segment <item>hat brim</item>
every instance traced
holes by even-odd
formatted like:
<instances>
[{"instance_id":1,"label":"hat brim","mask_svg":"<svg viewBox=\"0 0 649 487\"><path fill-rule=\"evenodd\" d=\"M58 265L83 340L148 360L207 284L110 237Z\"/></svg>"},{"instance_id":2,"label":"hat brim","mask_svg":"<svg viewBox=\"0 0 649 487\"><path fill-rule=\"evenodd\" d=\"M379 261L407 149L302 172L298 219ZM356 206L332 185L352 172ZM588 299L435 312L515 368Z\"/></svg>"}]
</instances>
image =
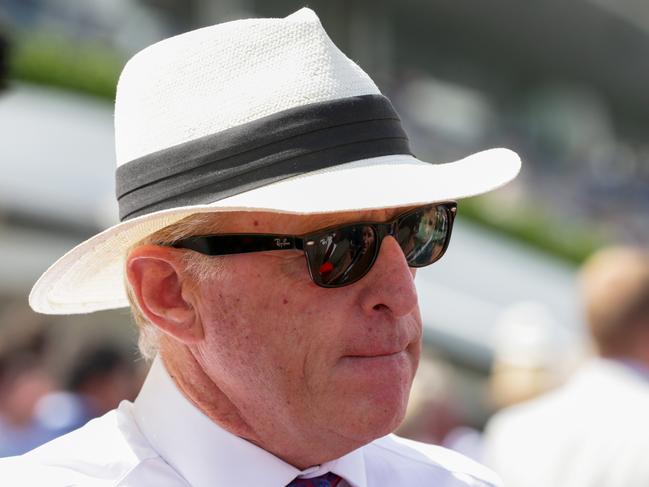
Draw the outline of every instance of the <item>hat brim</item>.
<instances>
[{"instance_id":1,"label":"hat brim","mask_svg":"<svg viewBox=\"0 0 649 487\"><path fill-rule=\"evenodd\" d=\"M460 199L488 192L507 183L519 173L521 163L517 154L507 149L498 148L480 152L458 161L444 164L431 164L407 155L384 156L345 164L283 180L208 204L181 207L155 212L117 224L76 246L57 261L41 276L32 289L29 298L30 305L35 311L47 314L74 314L126 307L128 303L124 282L125 254L130 247L147 236L192 214L210 212L243 211L267 211L290 214L313 214L398 207Z\"/></svg>"}]
</instances>

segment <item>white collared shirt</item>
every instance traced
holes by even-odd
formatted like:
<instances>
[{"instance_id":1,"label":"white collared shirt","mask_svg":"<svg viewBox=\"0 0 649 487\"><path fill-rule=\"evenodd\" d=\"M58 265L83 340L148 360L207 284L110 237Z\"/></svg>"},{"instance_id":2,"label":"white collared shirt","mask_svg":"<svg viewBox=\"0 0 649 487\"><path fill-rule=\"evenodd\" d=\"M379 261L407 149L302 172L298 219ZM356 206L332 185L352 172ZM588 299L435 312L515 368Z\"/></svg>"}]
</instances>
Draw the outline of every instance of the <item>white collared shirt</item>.
<instances>
[{"instance_id":1,"label":"white collared shirt","mask_svg":"<svg viewBox=\"0 0 649 487\"><path fill-rule=\"evenodd\" d=\"M0 460L0 484L9 487L61 487L65 486L102 487L235 487L284 487L297 476L314 477L332 471L344 479L339 487L401 487L410 486L445 487L491 487L501 485L494 474L480 465L454 452L438 447L402 439L392 435L379 439L336 460L301 471L253 444L228 432L214 423L188 400L177 388L159 359L156 359L135 403L123 401L118 408L74 431L23 456Z\"/></svg>"},{"instance_id":2,"label":"white collared shirt","mask_svg":"<svg viewBox=\"0 0 649 487\"><path fill-rule=\"evenodd\" d=\"M545 395L500 411L490 420L485 437L485 461L502 476L507 485L519 487L545 487L552 486L585 487L599 486L614 487L649 487L649 382L646 370L641 364L603 359L593 359L582 366L566 384Z\"/></svg>"}]
</instances>

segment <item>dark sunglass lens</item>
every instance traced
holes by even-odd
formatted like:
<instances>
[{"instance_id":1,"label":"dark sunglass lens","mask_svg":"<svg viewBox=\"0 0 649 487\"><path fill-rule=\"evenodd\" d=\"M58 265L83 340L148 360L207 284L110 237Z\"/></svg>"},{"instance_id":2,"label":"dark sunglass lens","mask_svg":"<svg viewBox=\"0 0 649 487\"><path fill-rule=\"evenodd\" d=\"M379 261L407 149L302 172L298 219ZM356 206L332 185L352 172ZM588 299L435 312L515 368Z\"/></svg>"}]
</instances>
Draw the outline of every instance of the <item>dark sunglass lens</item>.
<instances>
[{"instance_id":1,"label":"dark sunglass lens","mask_svg":"<svg viewBox=\"0 0 649 487\"><path fill-rule=\"evenodd\" d=\"M397 239L404 252L408 264L412 267L420 267L428 265L434 262L443 254L450 227L449 216L446 208L439 206L425 208L405 216L398 221Z\"/></svg>"},{"instance_id":2,"label":"dark sunglass lens","mask_svg":"<svg viewBox=\"0 0 649 487\"><path fill-rule=\"evenodd\" d=\"M317 283L328 286L339 286L351 283L363 276L374 259L376 242L376 236L372 227L363 225L352 225L312 237L307 241L305 246L312 274Z\"/></svg>"}]
</instances>

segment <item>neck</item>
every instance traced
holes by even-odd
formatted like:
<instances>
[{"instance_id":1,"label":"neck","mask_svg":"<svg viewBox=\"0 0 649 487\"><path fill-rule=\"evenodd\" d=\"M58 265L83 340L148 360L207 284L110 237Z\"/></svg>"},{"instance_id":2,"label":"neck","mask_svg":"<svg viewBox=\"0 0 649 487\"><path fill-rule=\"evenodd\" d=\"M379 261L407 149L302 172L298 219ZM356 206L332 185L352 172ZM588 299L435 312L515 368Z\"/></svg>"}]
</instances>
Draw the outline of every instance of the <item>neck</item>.
<instances>
[{"instance_id":1,"label":"neck","mask_svg":"<svg viewBox=\"0 0 649 487\"><path fill-rule=\"evenodd\" d=\"M642 325L637 325L631 329L631 332L615 343L609 344L606 348L600 347L599 351L599 355L604 358L625 361L631 361L649 369L649 323L642 323Z\"/></svg>"},{"instance_id":2,"label":"neck","mask_svg":"<svg viewBox=\"0 0 649 487\"><path fill-rule=\"evenodd\" d=\"M162 340L160 354L167 371L172 379L183 395L214 422L229 432L253 442L256 435L243 419L236 407L216 384L208 376L187 347L171 344L166 340Z\"/></svg>"},{"instance_id":3,"label":"neck","mask_svg":"<svg viewBox=\"0 0 649 487\"><path fill-rule=\"evenodd\" d=\"M256 445L297 468L302 469L321 464L344 455L354 448L337 451L325 451L320 448L311 451L303 446L308 444L308 438L278 437L278 430L283 429L276 424L260 424L258 428L252 427L236 405L210 377L205 371L190 349L185 346L180 346L163 339L160 345L160 355L167 371L174 382L183 395L215 423L227 431ZM264 441L270 437L273 441Z\"/></svg>"}]
</instances>

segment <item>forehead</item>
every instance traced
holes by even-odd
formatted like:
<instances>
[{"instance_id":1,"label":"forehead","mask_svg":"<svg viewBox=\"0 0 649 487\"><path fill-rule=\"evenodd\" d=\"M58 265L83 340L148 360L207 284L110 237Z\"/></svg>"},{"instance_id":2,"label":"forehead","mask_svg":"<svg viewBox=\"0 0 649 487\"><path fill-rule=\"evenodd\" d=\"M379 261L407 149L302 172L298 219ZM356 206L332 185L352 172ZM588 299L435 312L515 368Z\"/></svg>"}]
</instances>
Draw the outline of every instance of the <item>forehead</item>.
<instances>
[{"instance_id":1,"label":"forehead","mask_svg":"<svg viewBox=\"0 0 649 487\"><path fill-rule=\"evenodd\" d=\"M359 221L387 221L413 207L409 206L396 208L352 211L348 212L307 215L298 215L264 212L234 212L210 215L204 225L201 226L200 231L206 233L276 233L299 234L305 233L331 226Z\"/></svg>"}]
</instances>

